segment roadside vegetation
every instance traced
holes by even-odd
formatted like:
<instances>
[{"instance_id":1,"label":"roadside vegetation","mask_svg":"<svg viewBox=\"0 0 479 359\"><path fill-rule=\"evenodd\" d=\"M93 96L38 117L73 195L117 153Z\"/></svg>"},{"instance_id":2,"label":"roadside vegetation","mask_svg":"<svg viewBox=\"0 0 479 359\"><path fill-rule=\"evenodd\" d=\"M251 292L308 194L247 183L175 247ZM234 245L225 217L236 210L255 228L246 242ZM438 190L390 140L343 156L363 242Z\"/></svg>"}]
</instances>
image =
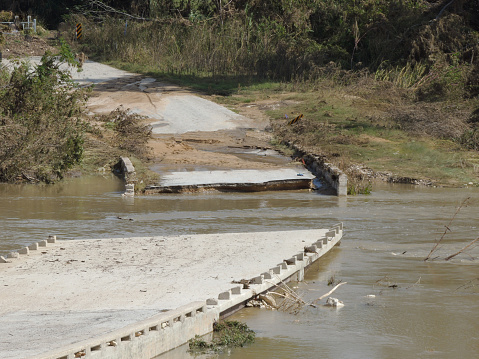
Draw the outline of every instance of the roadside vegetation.
<instances>
[{"instance_id":1,"label":"roadside vegetation","mask_svg":"<svg viewBox=\"0 0 479 359\"><path fill-rule=\"evenodd\" d=\"M83 153L83 134L85 130L85 125L81 118L83 114L83 105L87 97L87 91L79 88L71 81L69 75L59 68L60 64L56 62L51 54L45 54L42 59L41 64L35 67L27 62L18 62L12 72L2 67L0 75L0 144L0 181L11 182L22 180L50 183L62 178L67 171L82 160Z\"/></svg>"},{"instance_id":2,"label":"roadside vegetation","mask_svg":"<svg viewBox=\"0 0 479 359\"><path fill-rule=\"evenodd\" d=\"M337 164L354 180L351 192L371 191L370 182L374 177L399 182L459 185L470 182L478 183L479 165L479 6L475 1L404 0L400 1L373 0L291 1L224 0L186 1L161 0L128 2L120 0L78 0L67 10L63 8L64 23L59 26L60 33L78 52L82 51L92 58L129 70L188 86L242 112L246 105L267 113L272 120L271 130L278 144L285 141L294 143ZM83 24L83 39L77 42L72 30L77 22ZM286 124L300 113L304 118L292 125ZM46 24L55 17L44 13Z\"/></svg>"},{"instance_id":3,"label":"roadside vegetation","mask_svg":"<svg viewBox=\"0 0 479 359\"><path fill-rule=\"evenodd\" d=\"M137 190L142 190L146 184L154 183L157 179L159 175L149 170L147 164L149 152L148 142L151 137L151 127L145 117L131 112L123 107L119 107L108 114L92 116L88 118L88 132L86 138L85 150L87 153L81 167L88 171L94 171L99 169L103 172L104 171L116 170L119 164L118 160L120 156L128 156L132 162L135 168L137 176L141 180L137 184Z\"/></svg>"},{"instance_id":4,"label":"roadside vegetation","mask_svg":"<svg viewBox=\"0 0 479 359\"><path fill-rule=\"evenodd\" d=\"M73 173L85 171L90 172L100 169L111 170L120 155L128 154L137 165L139 173L144 177L150 172L140 163L148 153L147 143L150 138L151 129L141 116L131 113L127 109L119 108L106 115L90 117L86 115L85 104L91 92L91 88L82 88L71 79L71 72L78 64L70 46L60 38L56 53L46 52L38 66L25 60L15 59L12 68L0 67L0 182L14 182L53 183Z\"/></svg>"}]
</instances>

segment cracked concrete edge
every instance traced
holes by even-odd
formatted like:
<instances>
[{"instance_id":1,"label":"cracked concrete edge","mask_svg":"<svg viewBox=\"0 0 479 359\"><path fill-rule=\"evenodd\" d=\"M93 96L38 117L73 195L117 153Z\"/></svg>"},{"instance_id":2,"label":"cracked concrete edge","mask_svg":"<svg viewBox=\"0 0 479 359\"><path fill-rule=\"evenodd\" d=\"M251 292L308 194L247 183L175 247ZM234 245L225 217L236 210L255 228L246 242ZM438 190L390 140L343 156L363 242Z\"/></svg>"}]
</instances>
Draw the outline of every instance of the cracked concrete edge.
<instances>
[{"instance_id":1,"label":"cracked concrete edge","mask_svg":"<svg viewBox=\"0 0 479 359\"><path fill-rule=\"evenodd\" d=\"M210 333L213 329L213 324L221 318L225 318L245 306L246 302L257 295L274 289L282 283L292 280L300 281L304 279L304 272L313 263L331 250L341 240L343 232L343 223L335 225L323 236L302 251L256 277L251 279L250 288L244 289L237 285L233 286L230 290L220 293L217 298L210 298L205 301L197 301L167 312L158 314L152 317L100 336L69 345L40 355L30 357L30 359L71 359L81 357L103 359L119 359L142 358L149 359L186 343L197 335L201 336Z\"/></svg>"},{"instance_id":2,"label":"cracked concrete edge","mask_svg":"<svg viewBox=\"0 0 479 359\"><path fill-rule=\"evenodd\" d=\"M133 197L134 195L134 184L135 184L137 180L136 175L136 171L131 161L128 157L120 157L120 164L124 179L126 183L125 186L125 192L121 195L124 196Z\"/></svg>"},{"instance_id":3,"label":"cracked concrete edge","mask_svg":"<svg viewBox=\"0 0 479 359\"><path fill-rule=\"evenodd\" d=\"M211 191L226 192L253 192L264 191L287 190L312 189L312 179L288 179L286 180L277 180L253 183L220 183L204 184L182 185L170 185L166 186L156 185L150 185L145 188L145 194L174 193L191 193Z\"/></svg>"},{"instance_id":4,"label":"cracked concrete edge","mask_svg":"<svg viewBox=\"0 0 479 359\"><path fill-rule=\"evenodd\" d=\"M330 163L326 162L324 157L319 155L311 154L302 148L290 142L284 141L284 144L300 154L304 161L306 166L314 175L327 181L327 182L336 192L337 196L347 196L348 182L347 175L336 166Z\"/></svg>"}]
</instances>

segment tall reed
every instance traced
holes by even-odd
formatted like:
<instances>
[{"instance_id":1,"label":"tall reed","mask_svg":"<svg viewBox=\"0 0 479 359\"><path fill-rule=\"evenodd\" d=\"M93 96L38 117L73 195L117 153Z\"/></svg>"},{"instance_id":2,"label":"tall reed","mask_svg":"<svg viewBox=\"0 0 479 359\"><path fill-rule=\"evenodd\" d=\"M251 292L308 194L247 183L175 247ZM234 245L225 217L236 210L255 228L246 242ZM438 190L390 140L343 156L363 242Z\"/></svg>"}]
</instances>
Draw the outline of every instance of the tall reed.
<instances>
[{"instance_id":1,"label":"tall reed","mask_svg":"<svg viewBox=\"0 0 479 359\"><path fill-rule=\"evenodd\" d=\"M412 88L418 85L422 81L424 77L427 73L427 66L423 63L418 63L414 66L409 63L402 67L397 66L392 68L386 66L380 66L375 73L375 79L382 81L388 81L393 83L397 86L403 88Z\"/></svg>"},{"instance_id":2,"label":"tall reed","mask_svg":"<svg viewBox=\"0 0 479 359\"><path fill-rule=\"evenodd\" d=\"M289 80L306 76L315 67L331 60L326 50L308 39L295 39L287 34L278 30L279 25L271 21L260 23L254 23L244 15L231 18L222 23L215 19L207 21L191 21L183 19L173 19L150 22L129 22L127 27L125 21L107 17L100 25L85 18L71 18L75 22L82 22L84 30L84 47L87 52L104 60L117 60L152 67L161 72L199 75L251 75L278 80Z\"/></svg>"}]
</instances>

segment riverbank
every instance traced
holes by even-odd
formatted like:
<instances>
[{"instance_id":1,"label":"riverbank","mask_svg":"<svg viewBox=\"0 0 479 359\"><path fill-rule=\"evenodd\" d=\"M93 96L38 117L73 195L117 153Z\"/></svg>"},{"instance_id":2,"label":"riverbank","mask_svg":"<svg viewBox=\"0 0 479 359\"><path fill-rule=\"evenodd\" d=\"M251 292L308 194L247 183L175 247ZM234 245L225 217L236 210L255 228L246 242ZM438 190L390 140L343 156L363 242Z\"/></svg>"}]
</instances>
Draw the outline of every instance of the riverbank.
<instances>
[{"instance_id":1,"label":"riverbank","mask_svg":"<svg viewBox=\"0 0 479 359\"><path fill-rule=\"evenodd\" d=\"M180 168L210 170L276 168L279 158L266 151L275 150L293 157L294 151L284 146L284 142L292 143L307 153L314 154L344 171L356 188L371 188L370 182L381 181L455 187L477 185L479 176L479 153L463 145L457 131L464 131L473 125L477 99L448 98L434 102L416 101L414 89L401 88L390 82L376 80L372 74L349 74L334 67L329 68L327 76L318 81L281 83L245 77L170 75L146 66L115 62L116 67L129 71L126 75L120 71L113 76L124 78L120 81L101 76L97 78L88 75L88 66L76 75L81 83L97 82L88 108L98 114L107 114L121 105L148 117L144 124L151 123L157 130L149 144L149 150L141 155L120 149L108 118L103 123L95 117L88 119L90 130L86 138L83 164L72 170L70 174L76 176L83 172L109 171L121 154L131 158L140 177L139 183L153 184L159 181L159 171L170 171ZM198 96L196 113L204 113L203 100L209 100L225 106L230 111L218 106L212 113L224 112L221 126L213 125L210 130L191 124L181 128L171 127L174 122L193 116L193 112L179 113L186 108L181 103L164 112L175 121L166 122L155 114L165 95L174 100L175 96ZM303 113L299 122L288 125L291 119ZM240 115L232 129L233 111ZM212 123L213 116L204 115L207 122ZM269 163L265 162L264 154L268 154Z\"/></svg>"}]
</instances>

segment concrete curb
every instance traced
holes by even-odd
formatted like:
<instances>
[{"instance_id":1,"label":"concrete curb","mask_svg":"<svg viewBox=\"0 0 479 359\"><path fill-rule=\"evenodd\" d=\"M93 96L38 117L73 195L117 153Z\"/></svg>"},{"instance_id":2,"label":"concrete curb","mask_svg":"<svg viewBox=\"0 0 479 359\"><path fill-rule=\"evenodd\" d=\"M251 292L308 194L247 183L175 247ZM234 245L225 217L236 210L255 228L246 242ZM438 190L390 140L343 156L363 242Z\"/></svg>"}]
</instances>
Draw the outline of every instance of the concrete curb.
<instances>
[{"instance_id":1,"label":"concrete curb","mask_svg":"<svg viewBox=\"0 0 479 359\"><path fill-rule=\"evenodd\" d=\"M308 153L303 149L289 142L285 142L283 143L301 155L304 161L306 166L313 174L319 178L323 178L336 192L337 196L347 196L348 182L347 175L342 172L339 168L330 163L325 162L325 157Z\"/></svg>"},{"instance_id":2,"label":"concrete curb","mask_svg":"<svg viewBox=\"0 0 479 359\"><path fill-rule=\"evenodd\" d=\"M341 240L344 226L340 223L334 226L323 236L300 252L253 278L249 279L249 288L245 289L241 285L235 284L227 291L218 294L217 298L210 298L205 301L197 301L167 312L162 313L103 335L59 348L30 358L35 359L60 359L87 358L110 359L151 358L175 348L185 343L197 335L204 335L213 331L213 324L220 319L228 316L245 306L246 302L257 295L272 290L283 282L291 280L303 280L305 270L313 263L328 252ZM20 254L24 255L56 242L56 236L49 236L48 239L35 243L16 252L11 252L7 258L20 258Z\"/></svg>"},{"instance_id":3,"label":"concrete curb","mask_svg":"<svg viewBox=\"0 0 479 359\"><path fill-rule=\"evenodd\" d=\"M87 358L118 359L145 358L149 359L184 344L190 338L208 333L213 330L213 323L219 319L216 311L208 310L205 302L194 302L170 311L156 315L152 317L104 335L67 346L47 353L32 357L30 359L70 359L82 357Z\"/></svg>"},{"instance_id":4,"label":"concrete curb","mask_svg":"<svg viewBox=\"0 0 479 359\"><path fill-rule=\"evenodd\" d=\"M298 281L304 280L304 274L309 266L332 249L341 240L343 231L343 224L341 223L332 227L325 235L309 246L306 246L303 251L285 260L274 267L256 277L252 278L249 289L242 289L240 285L232 288L227 292L220 293L216 304L214 299L207 299L208 308L212 307L217 308L220 314L220 318L224 318L243 308L250 299L262 293L273 290L283 282L287 282L291 280Z\"/></svg>"},{"instance_id":5,"label":"concrete curb","mask_svg":"<svg viewBox=\"0 0 479 359\"><path fill-rule=\"evenodd\" d=\"M7 260L10 259L16 259L20 258L20 255L29 255L31 250L32 251L36 251L41 250L42 247L47 247L48 243L56 243L56 236L54 235L50 235L47 240L43 240L22 248L16 252L14 251L8 253L6 258L2 256L0 256L0 263L10 263L12 262Z\"/></svg>"}]
</instances>

